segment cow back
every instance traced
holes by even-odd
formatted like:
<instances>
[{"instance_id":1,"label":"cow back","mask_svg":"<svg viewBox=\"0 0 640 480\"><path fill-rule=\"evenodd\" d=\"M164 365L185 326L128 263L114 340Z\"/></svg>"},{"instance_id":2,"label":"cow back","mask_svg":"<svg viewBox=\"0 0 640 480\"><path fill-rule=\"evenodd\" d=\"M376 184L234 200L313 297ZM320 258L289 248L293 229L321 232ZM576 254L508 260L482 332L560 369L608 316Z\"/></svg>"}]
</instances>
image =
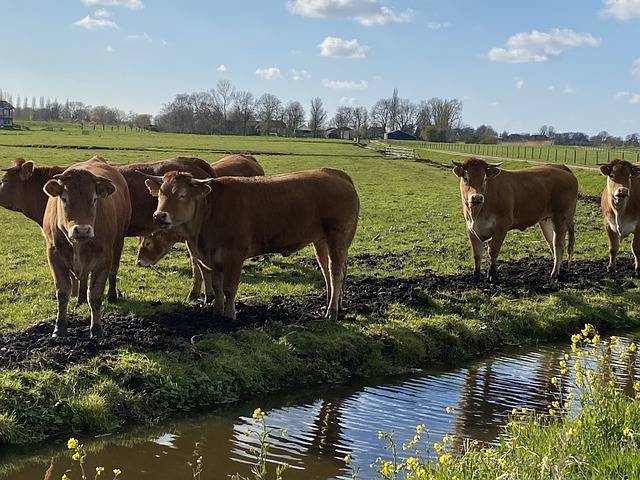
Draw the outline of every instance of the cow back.
<instances>
[{"instance_id":1,"label":"cow back","mask_svg":"<svg viewBox=\"0 0 640 480\"><path fill-rule=\"evenodd\" d=\"M210 164L217 177L228 176L262 176L265 174L264 170L255 158L250 155L230 155Z\"/></svg>"},{"instance_id":2,"label":"cow back","mask_svg":"<svg viewBox=\"0 0 640 480\"><path fill-rule=\"evenodd\" d=\"M157 230L157 226L153 220L153 213L157 206L157 199L149 194L144 182L145 178L139 171L147 174L160 176L169 171L176 170L190 173L196 178L206 178L215 177L216 173L207 162L201 159L192 157L178 157L170 160L121 165L113 165L123 176L127 183L133 208L130 225L125 236L142 236L150 234Z\"/></svg>"}]
</instances>

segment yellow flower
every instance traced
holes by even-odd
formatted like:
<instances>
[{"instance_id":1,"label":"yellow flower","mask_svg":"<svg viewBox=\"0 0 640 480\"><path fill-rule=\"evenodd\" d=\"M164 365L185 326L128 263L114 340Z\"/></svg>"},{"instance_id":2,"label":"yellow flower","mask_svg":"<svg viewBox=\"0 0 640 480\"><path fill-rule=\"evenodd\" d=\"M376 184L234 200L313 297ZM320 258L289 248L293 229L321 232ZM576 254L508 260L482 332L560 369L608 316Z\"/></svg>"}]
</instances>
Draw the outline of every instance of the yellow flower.
<instances>
[{"instance_id":1,"label":"yellow flower","mask_svg":"<svg viewBox=\"0 0 640 480\"><path fill-rule=\"evenodd\" d=\"M572 344L576 344L580 341L582 337L578 334L573 334L571 338Z\"/></svg>"},{"instance_id":2,"label":"yellow flower","mask_svg":"<svg viewBox=\"0 0 640 480\"><path fill-rule=\"evenodd\" d=\"M263 415L261 408L256 408L253 412L252 416L254 420L255 419Z\"/></svg>"},{"instance_id":3,"label":"yellow flower","mask_svg":"<svg viewBox=\"0 0 640 480\"><path fill-rule=\"evenodd\" d=\"M441 444L436 442L433 446L434 446L434 450L439 454L441 454L444 450L444 446Z\"/></svg>"},{"instance_id":4,"label":"yellow flower","mask_svg":"<svg viewBox=\"0 0 640 480\"><path fill-rule=\"evenodd\" d=\"M121 474L122 473L120 469L116 468L112 470L114 471L113 472L115 476L117 476Z\"/></svg>"},{"instance_id":5,"label":"yellow flower","mask_svg":"<svg viewBox=\"0 0 640 480\"><path fill-rule=\"evenodd\" d=\"M597 334L592 338L592 344L595 345L600 341L600 336L601 335Z\"/></svg>"},{"instance_id":6,"label":"yellow flower","mask_svg":"<svg viewBox=\"0 0 640 480\"><path fill-rule=\"evenodd\" d=\"M349 465L351 461L351 457L348 453L344 458L344 463L347 465Z\"/></svg>"},{"instance_id":7,"label":"yellow flower","mask_svg":"<svg viewBox=\"0 0 640 480\"><path fill-rule=\"evenodd\" d=\"M550 380L553 385L557 385L558 381L557 377L553 376Z\"/></svg>"},{"instance_id":8,"label":"yellow flower","mask_svg":"<svg viewBox=\"0 0 640 480\"><path fill-rule=\"evenodd\" d=\"M626 426L623 430L623 434L624 436L628 436L630 432L630 429L627 427Z\"/></svg>"},{"instance_id":9,"label":"yellow flower","mask_svg":"<svg viewBox=\"0 0 640 480\"><path fill-rule=\"evenodd\" d=\"M557 413L556 412L553 408L549 408L549 413L552 417L553 416Z\"/></svg>"},{"instance_id":10,"label":"yellow flower","mask_svg":"<svg viewBox=\"0 0 640 480\"><path fill-rule=\"evenodd\" d=\"M73 438L70 438L67 443L68 450L69 449L74 449L78 447L78 443L77 439Z\"/></svg>"},{"instance_id":11,"label":"yellow flower","mask_svg":"<svg viewBox=\"0 0 640 480\"><path fill-rule=\"evenodd\" d=\"M378 433L378 439L382 439L384 436L384 432L380 431Z\"/></svg>"},{"instance_id":12,"label":"yellow flower","mask_svg":"<svg viewBox=\"0 0 640 480\"><path fill-rule=\"evenodd\" d=\"M407 468L410 470L414 470L417 466L418 464L418 460L414 457L409 457L406 461Z\"/></svg>"},{"instance_id":13,"label":"yellow flower","mask_svg":"<svg viewBox=\"0 0 640 480\"><path fill-rule=\"evenodd\" d=\"M80 460L81 456L79 452L75 452L72 456L72 459L76 461Z\"/></svg>"},{"instance_id":14,"label":"yellow flower","mask_svg":"<svg viewBox=\"0 0 640 480\"><path fill-rule=\"evenodd\" d=\"M640 391L640 383L634 383L633 388L636 391Z\"/></svg>"},{"instance_id":15,"label":"yellow flower","mask_svg":"<svg viewBox=\"0 0 640 480\"><path fill-rule=\"evenodd\" d=\"M106 467L101 466L97 466L99 467L96 467L96 475L99 476L104 472L105 468Z\"/></svg>"},{"instance_id":16,"label":"yellow flower","mask_svg":"<svg viewBox=\"0 0 640 480\"><path fill-rule=\"evenodd\" d=\"M518 411L517 410L516 408L513 408L511 412L512 415L516 415Z\"/></svg>"},{"instance_id":17,"label":"yellow flower","mask_svg":"<svg viewBox=\"0 0 640 480\"><path fill-rule=\"evenodd\" d=\"M70 479L66 474L63 474L62 478L61 476L61 480L70 480Z\"/></svg>"},{"instance_id":18,"label":"yellow flower","mask_svg":"<svg viewBox=\"0 0 640 480\"><path fill-rule=\"evenodd\" d=\"M445 463L451 460L452 459L452 455L447 453L448 454L444 454L438 458L440 463Z\"/></svg>"},{"instance_id":19,"label":"yellow flower","mask_svg":"<svg viewBox=\"0 0 640 480\"><path fill-rule=\"evenodd\" d=\"M382 464L382 466L380 472L383 476L389 476L393 471L393 466L391 462L387 461Z\"/></svg>"},{"instance_id":20,"label":"yellow flower","mask_svg":"<svg viewBox=\"0 0 640 480\"><path fill-rule=\"evenodd\" d=\"M421 434L422 433L424 429L424 425L422 424L416 426L416 432L417 434Z\"/></svg>"},{"instance_id":21,"label":"yellow flower","mask_svg":"<svg viewBox=\"0 0 640 480\"><path fill-rule=\"evenodd\" d=\"M446 409L445 409L447 413L452 413L454 409L451 407L447 406Z\"/></svg>"},{"instance_id":22,"label":"yellow flower","mask_svg":"<svg viewBox=\"0 0 640 480\"><path fill-rule=\"evenodd\" d=\"M635 352L637 349L637 345L635 343L631 343L628 348L631 352Z\"/></svg>"}]
</instances>

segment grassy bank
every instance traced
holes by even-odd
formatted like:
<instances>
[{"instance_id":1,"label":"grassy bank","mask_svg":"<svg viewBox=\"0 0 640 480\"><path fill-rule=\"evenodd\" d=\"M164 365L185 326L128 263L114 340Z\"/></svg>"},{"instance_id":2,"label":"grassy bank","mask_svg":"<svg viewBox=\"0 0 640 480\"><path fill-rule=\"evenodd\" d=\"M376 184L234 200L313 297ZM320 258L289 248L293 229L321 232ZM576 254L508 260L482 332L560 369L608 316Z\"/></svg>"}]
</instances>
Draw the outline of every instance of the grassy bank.
<instances>
[{"instance_id":1,"label":"grassy bank","mask_svg":"<svg viewBox=\"0 0 640 480\"><path fill-rule=\"evenodd\" d=\"M434 362L465 358L503 346L567 338L587 321L602 331L640 325L640 293L629 266L629 240L621 244L621 273L611 278L602 272L606 263L606 239L596 201L605 179L594 170L576 170L582 194L576 218L576 262L568 281L551 283L546 278L552 262L538 229L509 233L501 254L499 268L505 275L501 284L469 283L472 262L461 211L457 179L450 170L452 156L421 150L421 161L384 158L374 150L346 142L252 137L215 137L127 132L78 132L63 130L0 133L3 169L17 155L40 164L68 165L98 154L115 163L165 159L180 155L195 155L212 162L231 152L253 152L268 174L326 166L343 169L352 176L361 199L360 223L350 252L349 281L352 291L368 285L368 296L355 297L337 322L283 317L276 308L257 323L245 327L206 331L163 352L123 345L100 350L89 360L62 366L44 357L0 371L0 443L24 443L54 435L112 431L127 425L149 422L200 406L232 401L320 382L347 382L350 378L424 367ZM0 332L6 336L34 330L42 333L33 348L48 344L56 308L53 287L44 253L44 241L37 225L20 214L2 209L0 213ZM116 305L105 305L105 330L108 337L110 315L130 319L132 337L140 321L155 322L156 317L186 311L185 300L190 284L190 270L184 247L180 245L152 271L135 267L135 241L127 239L119 276L122 299ZM309 247L290 257L270 256L247 261L237 298L249 305L306 302L309 296L323 296L324 284ZM534 281L509 276L516 269L546 272ZM86 320L89 309L84 305L73 310L75 322ZM503 168L520 169L527 164L506 161ZM57 350L70 349L69 343L60 343Z\"/></svg>"}]
</instances>

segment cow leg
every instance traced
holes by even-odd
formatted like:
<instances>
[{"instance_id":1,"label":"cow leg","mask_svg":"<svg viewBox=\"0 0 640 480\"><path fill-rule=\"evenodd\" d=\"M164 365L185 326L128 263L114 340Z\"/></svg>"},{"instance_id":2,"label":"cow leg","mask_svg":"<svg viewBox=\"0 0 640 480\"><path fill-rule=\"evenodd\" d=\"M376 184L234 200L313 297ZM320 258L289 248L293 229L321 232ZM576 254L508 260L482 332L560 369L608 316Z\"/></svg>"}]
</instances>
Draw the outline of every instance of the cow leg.
<instances>
[{"instance_id":1,"label":"cow leg","mask_svg":"<svg viewBox=\"0 0 640 480\"><path fill-rule=\"evenodd\" d=\"M609 248L609 260L607 268L609 272L613 272L616 268L616 259L619 249L620 238L617 232L610 228L609 224L605 219L605 229L607 236ZM635 240L635 234L634 236L634 242Z\"/></svg>"},{"instance_id":2,"label":"cow leg","mask_svg":"<svg viewBox=\"0 0 640 480\"><path fill-rule=\"evenodd\" d=\"M469 239L471 245L474 262L474 273L475 276L479 281L482 277L481 272L481 265L483 253L483 244L482 240L477 237L473 232L468 230Z\"/></svg>"},{"instance_id":3,"label":"cow leg","mask_svg":"<svg viewBox=\"0 0 640 480\"><path fill-rule=\"evenodd\" d=\"M563 221L559 220L554 221L555 226L553 246L554 265L550 277L555 278L559 275L561 268L563 258L567 229Z\"/></svg>"},{"instance_id":4,"label":"cow leg","mask_svg":"<svg viewBox=\"0 0 640 480\"><path fill-rule=\"evenodd\" d=\"M492 239L489 241L488 248L490 260L490 267L487 276L488 281L495 284L498 280L497 269L497 259L499 255L502 244L506 236L506 230L502 231L494 230Z\"/></svg>"},{"instance_id":5,"label":"cow leg","mask_svg":"<svg viewBox=\"0 0 640 480\"><path fill-rule=\"evenodd\" d=\"M640 256L640 231L636 231L633 236L632 245L632 249L634 256L635 261L634 268L634 272L637 276L640 272L639 270L640 268L639 260Z\"/></svg>"},{"instance_id":6,"label":"cow leg","mask_svg":"<svg viewBox=\"0 0 640 480\"><path fill-rule=\"evenodd\" d=\"M337 320L338 316L338 308L342 295L343 287L346 271L347 247L343 247L341 242L339 245L330 245L329 250L330 290L330 296L325 315L325 318L332 320Z\"/></svg>"},{"instance_id":7,"label":"cow leg","mask_svg":"<svg viewBox=\"0 0 640 480\"><path fill-rule=\"evenodd\" d=\"M124 240L123 238L114 242L113 249L113 255L111 267L111 270L108 277L108 284L107 301L110 303L117 303L117 273L118 273L121 256L122 251L124 246Z\"/></svg>"},{"instance_id":8,"label":"cow leg","mask_svg":"<svg viewBox=\"0 0 640 480\"><path fill-rule=\"evenodd\" d=\"M214 293L213 310L215 314L224 315L224 308L225 304L224 299L224 284L223 286L224 279L227 273L226 270L223 272L222 268L214 267L209 273L211 278L211 282Z\"/></svg>"},{"instance_id":9,"label":"cow leg","mask_svg":"<svg viewBox=\"0 0 640 480\"><path fill-rule=\"evenodd\" d=\"M56 289L57 307L57 313L54 330L51 337L65 338L67 334L67 309L72 287L71 276L71 272L54 252L54 248L48 248L47 252L50 268Z\"/></svg>"},{"instance_id":10,"label":"cow leg","mask_svg":"<svg viewBox=\"0 0 640 480\"><path fill-rule=\"evenodd\" d=\"M329 265L329 256L328 247L325 242L314 242L314 248L316 259L321 269L325 283L325 291L326 295L325 304L327 307L330 303L331 293L331 283Z\"/></svg>"},{"instance_id":11,"label":"cow leg","mask_svg":"<svg viewBox=\"0 0 640 480\"><path fill-rule=\"evenodd\" d=\"M552 255L554 255L554 226L552 220L549 218L540 221L539 224L545 240L549 248Z\"/></svg>"},{"instance_id":12,"label":"cow leg","mask_svg":"<svg viewBox=\"0 0 640 480\"><path fill-rule=\"evenodd\" d=\"M225 300L224 315L232 320L236 319L235 299L236 297L242 269L242 262L234 263L236 262L226 262L224 268L223 288Z\"/></svg>"},{"instance_id":13,"label":"cow leg","mask_svg":"<svg viewBox=\"0 0 640 480\"><path fill-rule=\"evenodd\" d=\"M91 312L90 337L95 338L103 338L103 331L101 323L101 307L104 295L104 291L107 281L108 273L103 270L99 270L91 272L91 279L88 293Z\"/></svg>"}]
</instances>

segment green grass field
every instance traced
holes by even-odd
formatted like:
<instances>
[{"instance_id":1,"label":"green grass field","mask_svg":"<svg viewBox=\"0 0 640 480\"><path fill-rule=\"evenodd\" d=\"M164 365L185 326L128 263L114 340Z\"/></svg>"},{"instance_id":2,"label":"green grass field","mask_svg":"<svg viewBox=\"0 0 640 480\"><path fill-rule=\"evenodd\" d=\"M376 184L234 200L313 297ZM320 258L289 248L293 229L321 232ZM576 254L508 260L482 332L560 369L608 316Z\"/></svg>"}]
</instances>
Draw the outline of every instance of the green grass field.
<instances>
[{"instance_id":1,"label":"green grass field","mask_svg":"<svg viewBox=\"0 0 640 480\"><path fill-rule=\"evenodd\" d=\"M213 404L316 381L346 381L354 375L371 375L422 367L436 361L459 359L511 344L567 338L588 320L603 331L640 324L638 281L626 272L617 280L604 280L593 290L566 282L548 294L512 296L482 284L455 296L447 290L423 293L426 298L420 305L392 304L385 313L369 315L345 311L340 322L312 322L301 327L271 319L263 327L226 334L211 333L181 352L147 353L125 349L97 356L88 364L34 373L3 368L0 383L0 443L24 442L52 434L83 431L104 431L173 414L201 402ZM352 176L361 200L360 222L350 251L349 280L356 283L376 279L413 279L429 273L441 276L472 273L472 260L461 211L458 181L451 171L451 160L461 156L424 150L418 152L422 161L386 158L377 152L382 146L371 144L364 148L347 141L186 135L94 130L83 136L79 127L0 133L0 167L5 169L16 156L41 164L69 165L98 154L115 164L159 160L180 156L196 156L212 162L230 153L253 153L268 175L320 167L340 168ZM53 324L56 308L54 289L44 253L44 240L37 225L20 214L0 208L0 332L21 331L38 321ZM180 244L153 270L135 267L135 239L127 239L119 274L120 303L104 306L105 312L139 318L183 308L190 285L190 267L184 246ZM258 302L283 297L301 298L310 293L323 294L324 283L309 246L291 257L271 256L246 261L238 298ZM584 199L579 200L576 222L576 261L607 262L606 240L597 201L605 181L595 168L575 170ZM551 270L551 259L538 228L508 233L498 266L532 257ZM60 413L51 409L62 398L68 399L71 411ZM527 162L506 160L503 169L526 168ZM622 241L620 259L630 259L630 241ZM75 316L88 317L87 306L75 308ZM144 394L148 387L155 392L152 398ZM136 386L124 387L133 377Z\"/></svg>"}]
</instances>

